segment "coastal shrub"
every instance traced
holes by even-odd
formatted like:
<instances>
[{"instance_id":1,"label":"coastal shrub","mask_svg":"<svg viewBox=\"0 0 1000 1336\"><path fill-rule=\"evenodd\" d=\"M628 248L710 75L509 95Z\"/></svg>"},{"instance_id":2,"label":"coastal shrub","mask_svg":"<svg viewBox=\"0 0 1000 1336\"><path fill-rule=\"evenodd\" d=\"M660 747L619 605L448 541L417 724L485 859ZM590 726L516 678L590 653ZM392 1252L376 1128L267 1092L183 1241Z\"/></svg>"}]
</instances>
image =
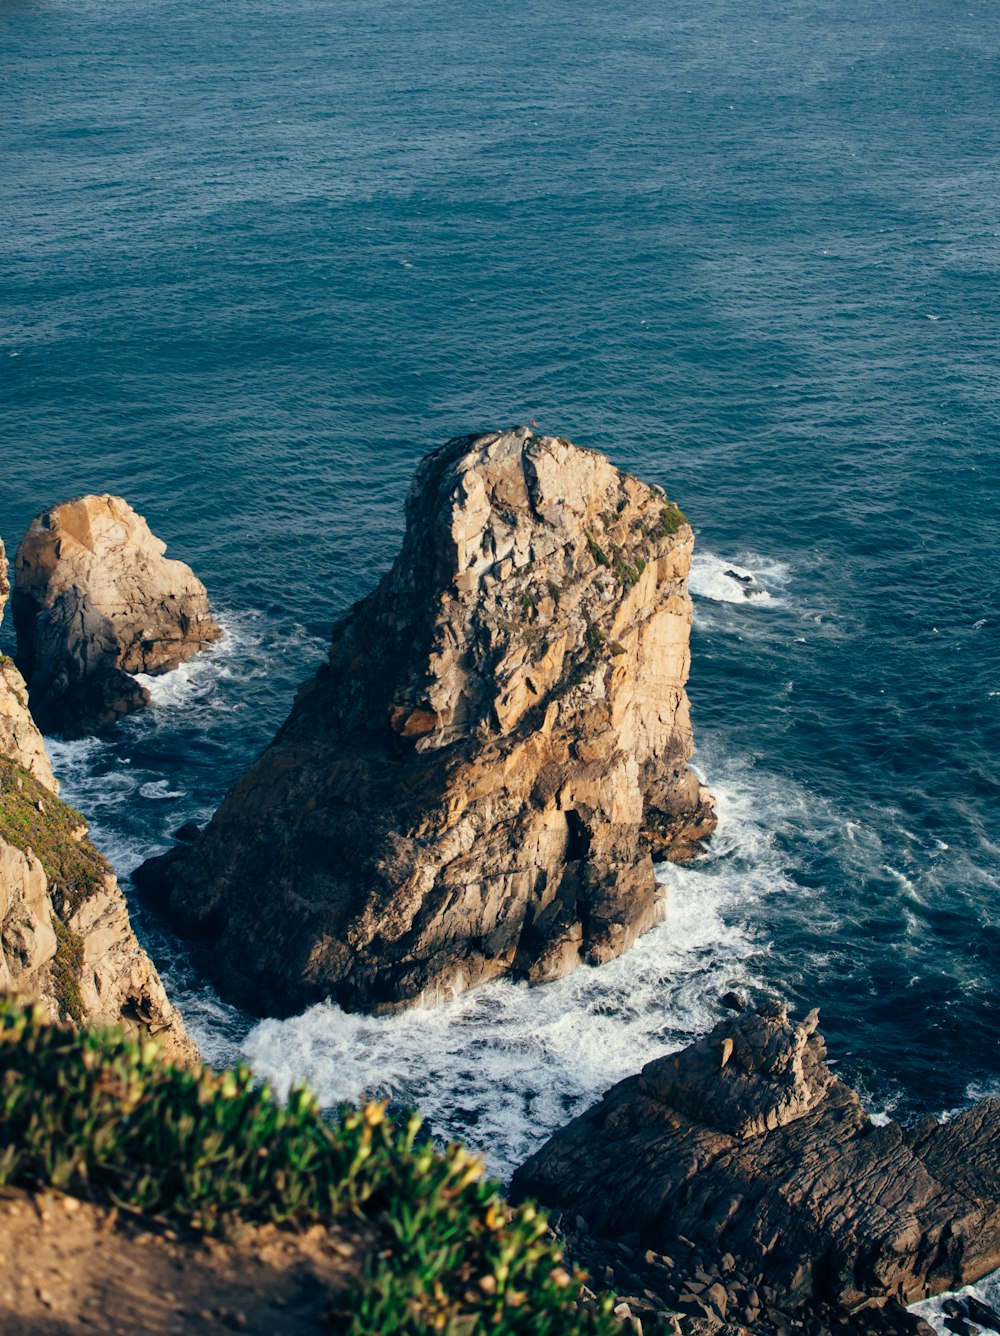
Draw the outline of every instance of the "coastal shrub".
<instances>
[{"instance_id":1,"label":"coastal shrub","mask_svg":"<svg viewBox=\"0 0 1000 1336\"><path fill-rule=\"evenodd\" d=\"M676 534L680 528L688 523L687 517L681 509L674 503L668 501L662 508L656 524L649 529L648 536L654 540Z\"/></svg>"},{"instance_id":2,"label":"coastal shrub","mask_svg":"<svg viewBox=\"0 0 1000 1336\"><path fill-rule=\"evenodd\" d=\"M113 1030L77 1030L46 1024L43 1013L0 998L0 1183L52 1188L137 1211L166 1216L207 1233L224 1233L240 1222L272 1222L293 1230L350 1216L374 1221L386 1243L369 1262L363 1285L332 1318L338 1330L358 1335L429 1332L610 1336L619 1329L606 1301L591 1313L578 1310L575 1299L580 1277L569 1274L534 1205L509 1209L477 1159L457 1144L442 1152L420 1136L421 1120L414 1114L394 1125L379 1102L326 1120L311 1092L298 1087L283 1104L244 1067L219 1073L170 1067L159 1060L155 1040L140 1044Z\"/></svg>"},{"instance_id":3,"label":"coastal shrub","mask_svg":"<svg viewBox=\"0 0 1000 1336\"><path fill-rule=\"evenodd\" d=\"M51 967L52 987L63 1018L79 1023L83 1018L84 1008L79 986L84 963L84 944L82 938L64 923L57 915L52 915L52 923L56 936L57 948Z\"/></svg>"}]
</instances>

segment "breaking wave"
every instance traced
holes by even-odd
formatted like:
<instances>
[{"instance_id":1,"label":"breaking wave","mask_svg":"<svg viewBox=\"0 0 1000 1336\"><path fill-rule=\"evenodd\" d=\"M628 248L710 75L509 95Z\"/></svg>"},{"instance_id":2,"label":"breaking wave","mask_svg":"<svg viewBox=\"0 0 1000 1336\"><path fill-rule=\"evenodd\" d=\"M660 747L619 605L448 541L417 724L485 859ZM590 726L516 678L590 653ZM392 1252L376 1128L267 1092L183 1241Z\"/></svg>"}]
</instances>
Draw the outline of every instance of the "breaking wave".
<instances>
[{"instance_id":1,"label":"breaking wave","mask_svg":"<svg viewBox=\"0 0 1000 1336\"><path fill-rule=\"evenodd\" d=\"M782 595L790 577L789 567L783 563L749 553L743 554L739 560L721 557L711 552L697 552L693 555L688 587L693 596L719 602L753 606L781 604L784 600Z\"/></svg>"},{"instance_id":2,"label":"breaking wave","mask_svg":"<svg viewBox=\"0 0 1000 1336\"><path fill-rule=\"evenodd\" d=\"M721 1016L720 996L730 988L762 988L756 964L767 949L745 922L747 904L770 893L784 876L754 794L738 779L731 785L715 783L720 822L710 853L688 866L662 865L657 874L667 893L667 918L623 956L598 968L585 968L541 988L500 980L431 1010L412 1010L385 1018L347 1014L328 1000L289 1020L263 1020L248 1035L241 1050L254 1069L284 1093L296 1081L308 1081L327 1107L372 1096L419 1108L438 1138L459 1138L485 1155L491 1171L504 1178L558 1127L587 1108L611 1086L662 1053L678 1049L708 1030Z\"/></svg>"}]
</instances>

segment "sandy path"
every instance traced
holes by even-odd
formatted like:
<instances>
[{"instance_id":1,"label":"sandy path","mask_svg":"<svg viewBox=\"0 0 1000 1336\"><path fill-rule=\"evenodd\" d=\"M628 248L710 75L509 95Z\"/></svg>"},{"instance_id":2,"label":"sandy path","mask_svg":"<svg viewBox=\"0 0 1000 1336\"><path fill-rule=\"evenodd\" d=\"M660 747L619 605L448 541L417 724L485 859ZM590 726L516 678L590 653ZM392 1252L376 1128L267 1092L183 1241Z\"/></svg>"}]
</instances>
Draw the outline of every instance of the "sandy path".
<instances>
[{"instance_id":1,"label":"sandy path","mask_svg":"<svg viewBox=\"0 0 1000 1336\"><path fill-rule=\"evenodd\" d=\"M5 1336L66 1336L70 1333L99 1333L103 1336L165 1336L169 1333L206 1333L230 1330L281 1336L337 1330L329 1315L338 1295L357 1280L366 1253L376 1245L371 1228L346 1232L315 1227L304 1235L289 1235L269 1226L245 1230L233 1244L179 1237L172 1229L59 1195L0 1190L0 1331Z\"/></svg>"}]
</instances>

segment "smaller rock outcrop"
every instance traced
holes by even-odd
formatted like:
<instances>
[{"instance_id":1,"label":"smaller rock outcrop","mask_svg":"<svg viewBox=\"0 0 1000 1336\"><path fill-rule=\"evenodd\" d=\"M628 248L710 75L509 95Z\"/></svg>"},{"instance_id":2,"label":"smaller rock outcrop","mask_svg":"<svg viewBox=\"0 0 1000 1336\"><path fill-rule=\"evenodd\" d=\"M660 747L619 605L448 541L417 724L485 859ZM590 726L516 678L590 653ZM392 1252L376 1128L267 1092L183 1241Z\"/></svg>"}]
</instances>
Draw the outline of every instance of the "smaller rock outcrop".
<instances>
[{"instance_id":1,"label":"smaller rock outcrop","mask_svg":"<svg viewBox=\"0 0 1000 1336\"><path fill-rule=\"evenodd\" d=\"M164 558L165 544L152 534L145 520L120 497L89 495L58 505L35 519L17 550L12 607L18 643L18 662L29 685L31 711L42 730L74 737L107 730L121 716L149 704L149 694L130 674L156 674L175 668L222 634L210 613L206 589L183 562Z\"/></svg>"},{"instance_id":2,"label":"smaller rock outcrop","mask_svg":"<svg viewBox=\"0 0 1000 1336\"><path fill-rule=\"evenodd\" d=\"M795 1025L781 1006L772 1005L722 1020L708 1036L677 1055L660 1058L612 1089L599 1104L555 1134L513 1177L513 1197L532 1196L580 1217L594 1234L610 1239L632 1236L633 1251L674 1259L665 1283L671 1301L692 1315L745 1323L756 1331L764 1302L784 1309L845 1311L870 1302L910 1303L972 1282L1000 1266L1000 1099L987 1100L942 1126L931 1116L911 1130L872 1123L856 1096L829 1068L816 1012Z\"/></svg>"},{"instance_id":3,"label":"smaller rock outcrop","mask_svg":"<svg viewBox=\"0 0 1000 1336\"><path fill-rule=\"evenodd\" d=\"M83 818L22 768L0 756L0 991L43 1003L51 1018L92 1025L120 1025L130 1032L158 1036L166 1058L190 1064L198 1058L179 1015L168 1000L155 967L135 937L124 896L108 864L90 842Z\"/></svg>"}]
</instances>

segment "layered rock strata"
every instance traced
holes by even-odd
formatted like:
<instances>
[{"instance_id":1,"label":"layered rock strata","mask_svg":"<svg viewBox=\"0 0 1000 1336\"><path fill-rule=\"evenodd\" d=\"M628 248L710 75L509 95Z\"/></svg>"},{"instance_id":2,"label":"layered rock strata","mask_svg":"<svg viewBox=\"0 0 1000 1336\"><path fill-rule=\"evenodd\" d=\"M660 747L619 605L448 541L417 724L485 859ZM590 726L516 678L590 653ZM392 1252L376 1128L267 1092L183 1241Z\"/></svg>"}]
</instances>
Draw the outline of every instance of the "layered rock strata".
<instances>
[{"instance_id":1,"label":"layered rock strata","mask_svg":"<svg viewBox=\"0 0 1000 1336\"><path fill-rule=\"evenodd\" d=\"M145 520L119 497L92 494L59 505L35 518L17 551L12 606L18 641L18 661L29 684L32 714L43 730L71 737L107 730L119 717L149 704L149 694L131 674L160 673L178 666L219 637L220 630L210 614L206 590L186 564L164 558L165 544L151 533Z\"/></svg>"},{"instance_id":2,"label":"layered rock strata","mask_svg":"<svg viewBox=\"0 0 1000 1336\"><path fill-rule=\"evenodd\" d=\"M635 1253L672 1260L662 1280L671 1302L693 1315L769 1330L761 1311L768 1307L815 1314L844 1312L877 1302L908 1303L973 1282L1000 1265L1000 1099L987 1100L944 1125L929 1117L912 1129L872 1124L856 1094L830 1072L815 1012L798 1025L776 1004L729 1019L682 1053L658 1059L612 1089L599 1104L555 1134L514 1176L512 1194L560 1206L604 1239L628 1236Z\"/></svg>"},{"instance_id":3,"label":"layered rock strata","mask_svg":"<svg viewBox=\"0 0 1000 1336\"><path fill-rule=\"evenodd\" d=\"M689 858L714 826L711 799L688 766L693 747L687 695L691 606L686 584L693 542L690 526L661 490L620 472L599 454L523 429L450 441L419 464L410 492L403 549L378 587L335 626L328 662L301 690L289 718L270 747L234 787L193 849L179 849L144 876L183 921L215 942L210 961L224 993L257 1012L284 1012L330 995L347 1008L375 1011L440 1000L507 973L539 983L623 952L662 915L652 855Z\"/></svg>"},{"instance_id":4,"label":"layered rock strata","mask_svg":"<svg viewBox=\"0 0 1000 1336\"><path fill-rule=\"evenodd\" d=\"M41 736L28 710L24 682L9 660L0 663L0 990L40 1001L52 1017L98 1025L123 1025L127 1030L160 1036L166 1057L190 1063L198 1057L180 1018L167 999L158 974L133 933L124 897L107 863L87 839L87 828L80 815L60 800ZM0 544L0 618L6 601L7 564Z\"/></svg>"}]
</instances>

